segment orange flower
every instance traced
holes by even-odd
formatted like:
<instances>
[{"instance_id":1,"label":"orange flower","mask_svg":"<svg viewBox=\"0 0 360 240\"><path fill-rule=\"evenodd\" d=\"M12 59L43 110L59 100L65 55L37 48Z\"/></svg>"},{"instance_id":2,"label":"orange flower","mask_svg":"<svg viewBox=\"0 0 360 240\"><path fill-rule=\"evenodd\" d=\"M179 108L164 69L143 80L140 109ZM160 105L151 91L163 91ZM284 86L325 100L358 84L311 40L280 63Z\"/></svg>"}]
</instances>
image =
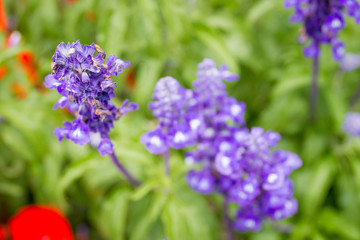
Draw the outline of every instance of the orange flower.
<instances>
[{"instance_id":1,"label":"orange flower","mask_svg":"<svg viewBox=\"0 0 360 240\"><path fill-rule=\"evenodd\" d=\"M30 51L20 51L17 56L18 60L25 70L27 77L28 81L34 86L38 83L39 79L35 65L34 56L34 54Z\"/></svg>"},{"instance_id":2,"label":"orange flower","mask_svg":"<svg viewBox=\"0 0 360 240\"><path fill-rule=\"evenodd\" d=\"M14 93L15 97L19 99L25 99L27 97L27 93L25 88L22 83L16 82L12 82L10 86L10 90Z\"/></svg>"},{"instance_id":3,"label":"orange flower","mask_svg":"<svg viewBox=\"0 0 360 240\"><path fill-rule=\"evenodd\" d=\"M4 5L4 1L2 0L0 0L0 31L5 32L8 30L8 23L7 19Z\"/></svg>"},{"instance_id":4,"label":"orange flower","mask_svg":"<svg viewBox=\"0 0 360 240\"><path fill-rule=\"evenodd\" d=\"M125 83L128 89L132 91L133 90L136 88L136 70L135 68L131 68L130 70L126 72L125 79Z\"/></svg>"},{"instance_id":5,"label":"orange flower","mask_svg":"<svg viewBox=\"0 0 360 240\"><path fill-rule=\"evenodd\" d=\"M7 66L3 65L5 66L0 66L0 81L5 77L8 72L8 70L9 70Z\"/></svg>"},{"instance_id":6,"label":"orange flower","mask_svg":"<svg viewBox=\"0 0 360 240\"><path fill-rule=\"evenodd\" d=\"M65 0L69 3L72 4L77 2L77 0Z\"/></svg>"}]
</instances>

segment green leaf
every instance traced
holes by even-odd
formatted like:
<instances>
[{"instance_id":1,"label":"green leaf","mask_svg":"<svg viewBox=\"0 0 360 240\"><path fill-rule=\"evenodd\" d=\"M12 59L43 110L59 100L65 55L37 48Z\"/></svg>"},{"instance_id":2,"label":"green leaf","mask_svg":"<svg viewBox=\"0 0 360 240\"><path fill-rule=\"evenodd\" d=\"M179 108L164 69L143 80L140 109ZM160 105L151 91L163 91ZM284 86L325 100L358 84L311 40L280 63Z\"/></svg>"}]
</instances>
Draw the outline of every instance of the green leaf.
<instances>
[{"instance_id":1,"label":"green leaf","mask_svg":"<svg viewBox=\"0 0 360 240\"><path fill-rule=\"evenodd\" d=\"M334 234L338 236L342 239L351 240L360 239L360 230L358 226L352 222L345 218L338 212L337 212L333 209L329 208L325 208L322 212L317 221L320 227L327 232L331 234Z\"/></svg>"},{"instance_id":2,"label":"green leaf","mask_svg":"<svg viewBox=\"0 0 360 240\"><path fill-rule=\"evenodd\" d=\"M3 195L7 195L11 197L18 197L22 196L23 192L23 189L17 184L11 182L4 179L0 179L0 194Z\"/></svg>"},{"instance_id":3,"label":"green leaf","mask_svg":"<svg viewBox=\"0 0 360 240\"><path fill-rule=\"evenodd\" d=\"M265 17L263 16L270 12L273 12L273 9L277 7L277 4L273 1L263 0L261 1L257 1L251 9L247 15L247 22L249 26L252 26L260 19Z\"/></svg>"},{"instance_id":4,"label":"green leaf","mask_svg":"<svg viewBox=\"0 0 360 240\"><path fill-rule=\"evenodd\" d=\"M239 69L237 63L232 54L219 34L212 33L212 32L202 28L198 27L196 30L196 34L201 41L210 49L216 54L218 55L222 62L227 64L232 72L234 72L238 73Z\"/></svg>"},{"instance_id":5,"label":"green leaf","mask_svg":"<svg viewBox=\"0 0 360 240\"><path fill-rule=\"evenodd\" d=\"M185 239L190 240L205 239L209 240L218 238L220 234L215 224L212 213L209 210L206 203L201 196L189 189L183 187L176 193L172 195L167 204L162 215L162 221L165 228L166 236L172 240L180 240Z\"/></svg>"},{"instance_id":6,"label":"green leaf","mask_svg":"<svg viewBox=\"0 0 360 240\"><path fill-rule=\"evenodd\" d=\"M159 192L155 193L151 200L151 204L146 207L145 211L141 213L141 216L138 215L136 219L135 218L136 223L131 232L131 235L130 240L143 240L146 235L150 230L152 226L159 218L168 199L168 194L164 194L164 192Z\"/></svg>"},{"instance_id":7,"label":"green leaf","mask_svg":"<svg viewBox=\"0 0 360 240\"><path fill-rule=\"evenodd\" d=\"M130 190L126 189L118 189L108 198L102 203L102 208L100 220L103 227L109 239L117 240L121 240L125 239L125 231L128 208L130 197Z\"/></svg>"},{"instance_id":8,"label":"green leaf","mask_svg":"<svg viewBox=\"0 0 360 240\"><path fill-rule=\"evenodd\" d=\"M3 127L1 130L1 136L3 140L5 145L15 153L21 157L23 159L29 161L36 159L36 155L34 153L32 147L31 149L31 145L18 130L12 127Z\"/></svg>"},{"instance_id":9,"label":"green leaf","mask_svg":"<svg viewBox=\"0 0 360 240\"><path fill-rule=\"evenodd\" d=\"M160 182L158 179L155 179L148 181L143 184L135 190L133 194L132 193L131 198L133 201L137 201L145 197L151 190L155 189L155 188L160 186Z\"/></svg>"},{"instance_id":10,"label":"green leaf","mask_svg":"<svg viewBox=\"0 0 360 240\"><path fill-rule=\"evenodd\" d=\"M137 88L135 93L134 94L135 102L137 102L141 107L142 105L145 109L147 104L151 99L151 96L155 85L156 83L159 79L161 71L163 67L163 61L160 59L149 59L145 62L142 62L142 63L139 67L137 74L137 80L138 88Z\"/></svg>"},{"instance_id":11,"label":"green leaf","mask_svg":"<svg viewBox=\"0 0 360 240\"><path fill-rule=\"evenodd\" d=\"M340 132L342 131L341 127L344 120L344 116L347 110L346 101L344 101L339 93L331 91L327 89L324 92L326 102L330 111L332 121L336 132Z\"/></svg>"},{"instance_id":12,"label":"green leaf","mask_svg":"<svg viewBox=\"0 0 360 240\"><path fill-rule=\"evenodd\" d=\"M99 44L105 51L116 55L120 53L124 48L126 46L126 42L124 40L125 33L127 29L127 25L129 12L129 6L123 1L119 2L115 1L107 1L102 3L103 12L104 16L99 19L99 24L100 24L99 28L100 30L98 38Z\"/></svg>"},{"instance_id":13,"label":"green leaf","mask_svg":"<svg viewBox=\"0 0 360 240\"><path fill-rule=\"evenodd\" d=\"M326 149L328 141L327 140L326 136L317 132L310 131L304 136L306 136L303 144L303 150L302 154L301 154L306 162L318 162L322 155Z\"/></svg>"},{"instance_id":14,"label":"green leaf","mask_svg":"<svg viewBox=\"0 0 360 240\"><path fill-rule=\"evenodd\" d=\"M281 81L276 85L272 92L272 96L275 98L277 98L285 94L288 94L294 91L305 87L308 86L310 78L308 77L310 76L301 75L300 76L296 76L288 77L288 78Z\"/></svg>"},{"instance_id":15,"label":"green leaf","mask_svg":"<svg viewBox=\"0 0 360 240\"><path fill-rule=\"evenodd\" d=\"M77 179L83 176L86 172L95 167L96 167L98 159L97 159L93 157L95 156L91 155L81 160L75 162L70 165L65 172L61 178L59 182L59 190L61 193L66 191L66 190L70 185L73 182Z\"/></svg>"},{"instance_id":16,"label":"green leaf","mask_svg":"<svg viewBox=\"0 0 360 240\"><path fill-rule=\"evenodd\" d=\"M300 208L303 212L306 217L310 218L316 215L321 206L325 200L328 193L330 187L334 179L335 175L335 168L333 159L330 157L323 159L318 159L320 160L316 166L312 168L312 173L309 179L307 190L304 194L305 194L303 198L302 205Z\"/></svg>"}]
</instances>

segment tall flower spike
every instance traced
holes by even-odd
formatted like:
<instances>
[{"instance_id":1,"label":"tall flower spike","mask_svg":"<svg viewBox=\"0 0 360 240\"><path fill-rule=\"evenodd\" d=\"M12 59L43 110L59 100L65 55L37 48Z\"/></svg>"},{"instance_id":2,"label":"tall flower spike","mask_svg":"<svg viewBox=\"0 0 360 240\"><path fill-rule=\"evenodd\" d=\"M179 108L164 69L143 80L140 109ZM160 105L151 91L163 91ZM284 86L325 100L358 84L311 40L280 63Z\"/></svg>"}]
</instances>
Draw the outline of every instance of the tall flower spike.
<instances>
[{"instance_id":1,"label":"tall flower spike","mask_svg":"<svg viewBox=\"0 0 360 240\"><path fill-rule=\"evenodd\" d=\"M346 14L354 19L356 23L360 23L360 4L355 0L326 0L328 1L320 0L284 0L284 8L294 8L294 13L290 18L290 22L302 22L304 25L304 31L302 31L299 37L300 42L305 42L308 38L311 41L309 45L304 48L304 55L310 58L314 58L318 56L320 52L320 45L324 43L331 44L332 48L333 57L335 61L340 61L345 55L345 47L344 43L338 40L338 33L345 27L345 16Z\"/></svg>"},{"instance_id":2,"label":"tall flower spike","mask_svg":"<svg viewBox=\"0 0 360 240\"><path fill-rule=\"evenodd\" d=\"M310 89L309 106L309 112L310 120L315 121L316 117L316 112L318 85L317 83L319 67L319 61L320 49L322 44L331 44L332 48L332 54L335 61L341 62L345 56L345 44L338 39L338 34L345 26L345 16L346 14L355 19L355 23L360 23L360 4L355 0L284 0L284 8L294 8L294 14L290 17L290 21L303 23L304 26L299 37L299 43L305 43L309 38L310 42L303 50L305 57L313 58L313 66L312 77Z\"/></svg>"},{"instance_id":3,"label":"tall flower spike","mask_svg":"<svg viewBox=\"0 0 360 240\"><path fill-rule=\"evenodd\" d=\"M55 52L52 65L53 73L46 76L44 84L47 88L56 89L62 96L54 106L55 108L68 106L76 118L72 123L68 122L64 123L64 128L56 128L54 133L61 141L64 137L71 140L75 143L80 145L84 145L90 142L91 133L100 133L101 139L97 145L100 154L105 155L113 153L113 146L107 135L113 126L113 122L123 116L130 111L137 110L138 106L134 103L130 103L126 99L120 108L117 108L110 99L115 97L114 90L116 83L112 81L111 76L121 73L124 68L130 65L130 62L125 62L113 55L105 61L105 53L97 44L83 45L78 41L74 43L60 43Z\"/></svg>"},{"instance_id":4,"label":"tall flower spike","mask_svg":"<svg viewBox=\"0 0 360 240\"><path fill-rule=\"evenodd\" d=\"M154 89L153 98L155 101L149 103L149 109L152 110L154 116L159 120L157 128L142 135L141 137L141 141L146 147L148 151L154 154L162 154L167 152L169 148L180 149L193 144L194 140L190 124L185 120L186 108L189 96L191 96L192 92L181 87L181 86L173 77L165 77L158 81Z\"/></svg>"},{"instance_id":5,"label":"tall flower spike","mask_svg":"<svg viewBox=\"0 0 360 240\"><path fill-rule=\"evenodd\" d=\"M71 122L65 122L63 128L57 127L53 133L60 141L64 138L68 139L79 145L86 145L91 141L98 149L100 155L109 155L119 169L128 179L134 185L139 184L125 169L114 154L113 145L108 135L111 129L114 125L114 121L118 120L129 112L138 109L138 105L125 100L118 109L110 99L115 97L114 90L116 83L112 81L111 77L123 71L123 68L128 67L130 63L124 61L113 55L109 56L105 61L105 53L97 44L83 45L78 41L74 43L59 43L52 58L53 61L52 66L53 72L46 76L44 84L46 88L55 89L62 96L54 106L54 109L67 107L70 112L77 118Z\"/></svg>"}]
</instances>

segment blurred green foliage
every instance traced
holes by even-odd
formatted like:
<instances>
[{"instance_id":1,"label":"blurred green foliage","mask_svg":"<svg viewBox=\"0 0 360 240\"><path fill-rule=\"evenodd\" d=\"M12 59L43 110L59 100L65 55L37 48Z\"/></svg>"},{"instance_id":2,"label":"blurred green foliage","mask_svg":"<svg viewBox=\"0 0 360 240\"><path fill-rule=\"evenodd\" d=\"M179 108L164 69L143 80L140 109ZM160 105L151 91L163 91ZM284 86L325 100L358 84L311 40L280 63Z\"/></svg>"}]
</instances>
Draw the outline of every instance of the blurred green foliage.
<instances>
[{"instance_id":1,"label":"blurred green foliage","mask_svg":"<svg viewBox=\"0 0 360 240\"><path fill-rule=\"evenodd\" d=\"M247 104L247 121L249 126L259 126L279 132L283 137L279 147L299 154L305 164L292 175L299 204L299 211L293 218L281 223L267 224L260 233L238 234L239 239L263 240L292 239L350 239L360 239L360 140L345 137L340 128L345 112L352 110L348 106L349 100L360 79L360 70L344 74L332 60L329 47L324 45L320 62L320 85L317 122L311 124L308 119L308 90L310 81L311 61L302 57L302 47L295 41L301 25L288 23L291 11L283 9L281 0L105 0L13 0L4 2L12 28L22 33L22 45L9 49L1 48L0 65L7 65L10 70L0 83L0 221L5 222L21 206L33 203L50 203L60 207L66 212L75 233L79 226L86 226L90 232L90 239L107 239L152 240L167 237L171 240L220 239L224 236L221 219L221 199L215 196L201 196L188 188L183 177L188 169L183 162L182 153L173 151L171 157L171 178L165 177L161 158L148 153L139 142L140 135L153 127L155 123L147 107L156 81L163 76L172 75L188 88L195 78L196 66L204 57L213 58L218 64L225 63L233 71L241 75L241 81L228 84L229 93ZM132 67L116 79L118 83L116 104L126 97L140 104L140 109L117 122L111 134L117 154L129 170L144 183L134 190L117 171L108 158L99 156L96 150L76 145L69 141L58 142L52 131L71 117L58 110L52 111L52 107L59 97L55 91L42 93L26 82L26 76L16 60L16 54L25 49L34 51L39 74L42 78L50 72L51 57L58 43L79 40L84 44L97 43L109 54L114 54L132 63ZM346 43L348 52L360 53L360 29L350 19L340 36ZM25 100L18 100L9 89L13 81L21 82L29 94ZM136 87L127 87L124 79L134 72Z\"/></svg>"}]
</instances>

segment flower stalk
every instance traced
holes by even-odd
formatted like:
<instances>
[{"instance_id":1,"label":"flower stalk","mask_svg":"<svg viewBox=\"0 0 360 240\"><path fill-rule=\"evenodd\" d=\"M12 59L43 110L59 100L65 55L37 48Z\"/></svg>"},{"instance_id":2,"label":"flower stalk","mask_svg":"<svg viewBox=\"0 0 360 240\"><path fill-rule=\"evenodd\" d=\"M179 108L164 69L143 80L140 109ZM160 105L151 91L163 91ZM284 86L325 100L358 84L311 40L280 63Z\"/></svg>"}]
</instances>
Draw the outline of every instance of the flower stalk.
<instances>
[{"instance_id":1,"label":"flower stalk","mask_svg":"<svg viewBox=\"0 0 360 240\"><path fill-rule=\"evenodd\" d=\"M115 154L113 153L108 156L110 157L112 161L118 169L126 178L131 185L135 187L140 185L140 182L132 176L122 164Z\"/></svg>"},{"instance_id":2,"label":"flower stalk","mask_svg":"<svg viewBox=\"0 0 360 240\"><path fill-rule=\"evenodd\" d=\"M319 72L318 74L319 68L319 56L317 56L313 58L312 73L311 83L310 88L309 109L309 113L310 119L313 123L316 119L317 99L318 91L318 78Z\"/></svg>"}]
</instances>

